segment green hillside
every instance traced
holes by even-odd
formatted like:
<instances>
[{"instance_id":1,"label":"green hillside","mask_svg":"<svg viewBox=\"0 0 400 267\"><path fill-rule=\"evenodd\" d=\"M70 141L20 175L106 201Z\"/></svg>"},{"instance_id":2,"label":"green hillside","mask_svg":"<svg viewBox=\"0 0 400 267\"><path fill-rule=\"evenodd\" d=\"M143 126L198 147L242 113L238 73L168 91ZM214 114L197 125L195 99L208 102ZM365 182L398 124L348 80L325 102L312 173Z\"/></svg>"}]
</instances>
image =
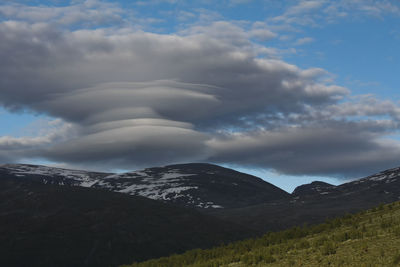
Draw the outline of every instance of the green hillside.
<instances>
[{"instance_id":1,"label":"green hillside","mask_svg":"<svg viewBox=\"0 0 400 267\"><path fill-rule=\"evenodd\" d=\"M292 228L281 232L269 233L260 238L241 241L207 250L194 250L181 254L129 265L129 267L166 267L189 266L195 267L206 266L212 267L221 266L237 267L246 266L396 266L400 265L400 201L387 205L383 205L367 211L330 220L318 225Z\"/></svg>"}]
</instances>

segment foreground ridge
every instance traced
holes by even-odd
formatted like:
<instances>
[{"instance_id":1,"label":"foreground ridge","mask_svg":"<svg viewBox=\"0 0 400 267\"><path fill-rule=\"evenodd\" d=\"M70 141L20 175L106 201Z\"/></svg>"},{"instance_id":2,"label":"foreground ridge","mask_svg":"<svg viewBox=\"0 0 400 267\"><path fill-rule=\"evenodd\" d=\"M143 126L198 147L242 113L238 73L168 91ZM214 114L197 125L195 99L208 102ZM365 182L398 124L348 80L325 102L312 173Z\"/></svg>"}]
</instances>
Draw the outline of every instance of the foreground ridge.
<instances>
[{"instance_id":1,"label":"foreground ridge","mask_svg":"<svg viewBox=\"0 0 400 267\"><path fill-rule=\"evenodd\" d=\"M375 266L397 266L400 262L400 252L398 248L400 244L400 201L385 205L381 205L375 208L352 215L347 215L343 217L329 220L322 224L312 226L296 227L283 231L266 234L261 238L236 242L228 245L206 250L196 249L180 255L176 255L123 266L124 267L165 267L188 266L196 267L203 266L233 266L237 267L256 266L362 266L371 264Z\"/></svg>"},{"instance_id":2,"label":"foreground ridge","mask_svg":"<svg viewBox=\"0 0 400 267\"><path fill-rule=\"evenodd\" d=\"M183 252L196 248L209 248L220 244L255 236L254 232L234 223L222 221L194 210L171 205L142 197L88 188L65 186L47 185L33 181L23 181L16 179L1 178L0 186L0 267L113 267L135 261L140 261Z\"/></svg>"}]
</instances>

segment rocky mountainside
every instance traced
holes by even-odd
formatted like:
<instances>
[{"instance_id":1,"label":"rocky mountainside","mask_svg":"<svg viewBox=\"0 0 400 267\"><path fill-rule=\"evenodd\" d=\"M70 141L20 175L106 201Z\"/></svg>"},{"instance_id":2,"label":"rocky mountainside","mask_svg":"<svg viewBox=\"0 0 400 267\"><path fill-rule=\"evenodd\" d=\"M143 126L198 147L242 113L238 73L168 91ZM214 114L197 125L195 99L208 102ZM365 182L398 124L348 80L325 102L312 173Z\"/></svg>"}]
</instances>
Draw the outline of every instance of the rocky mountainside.
<instances>
[{"instance_id":1,"label":"rocky mountainside","mask_svg":"<svg viewBox=\"0 0 400 267\"><path fill-rule=\"evenodd\" d=\"M191 163L152 168L120 174L116 174L69 170L35 165L9 164L0 166L0 176L5 177L11 177L38 181L45 184L78 186L103 189L111 191L146 197L152 199L192 208L207 209L239 208L263 203L273 200L290 198L290 194L271 184L257 177L211 164Z\"/></svg>"},{"instance_id":2,"label":"rocky mountainside","mask_svg":"<svg viewBox=\"0 0 400 267\"><path fill-rule=\"evenodd\" d=\"M141 197L88 188L50 185L28 180L0 177L0 266L9 267L92 267L115 267L127 263L165 256L196 248L207 248L236 240L254 236L254 232L244 227L209 216L192 209L187 209Z\"/></svg>"}]
</instances>

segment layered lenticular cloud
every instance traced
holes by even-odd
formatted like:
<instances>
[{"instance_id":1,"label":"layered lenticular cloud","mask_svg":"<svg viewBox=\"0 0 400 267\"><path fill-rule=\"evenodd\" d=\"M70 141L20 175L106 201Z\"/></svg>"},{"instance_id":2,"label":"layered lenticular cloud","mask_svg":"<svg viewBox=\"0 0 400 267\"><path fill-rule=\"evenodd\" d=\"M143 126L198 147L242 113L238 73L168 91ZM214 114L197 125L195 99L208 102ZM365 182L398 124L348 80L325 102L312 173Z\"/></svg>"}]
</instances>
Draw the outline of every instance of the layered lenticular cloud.
<instances>
[{"instance_id":1,"label":"layered lenticular cloud","mask_svg":"<svg viewBox=\"0 0 400 267\"><path fill-rule=\"evenodd\" d=\"M298 174L355 175L360 169L366 172L396 164L395 159L400 156L400 144L384 137L397 131L399 126L400 108L396 104L362 96L351 96L350 90L325 81L327 73L321 69L304 69L264 54L267 48L253 42L254 33L229 22L219 21L206 25L190 27L174 34L158 34L127 28L68 29L51 25L43 21L31 23L19 20L6 20L0 23L0 104L12 111L21 109L48 115L61 120L58 130L35 138L0 137L0 160L15 161L25 157L37 157L65 163L93 166L129 168L190 161L208 161L274 169L283 173ZM270 39L275 36L270 30L261 32ZM371 100L376 108L371 107Z\"/></svg>"}]
</instances>

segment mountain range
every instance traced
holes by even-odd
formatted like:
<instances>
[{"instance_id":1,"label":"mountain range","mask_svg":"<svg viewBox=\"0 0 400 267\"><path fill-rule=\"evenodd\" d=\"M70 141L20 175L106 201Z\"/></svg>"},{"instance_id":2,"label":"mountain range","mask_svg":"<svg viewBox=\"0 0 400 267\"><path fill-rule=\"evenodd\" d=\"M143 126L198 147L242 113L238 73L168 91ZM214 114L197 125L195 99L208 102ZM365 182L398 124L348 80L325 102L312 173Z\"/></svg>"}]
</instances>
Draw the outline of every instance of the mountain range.
<instances>
[{"instance_id":1,"label":"mountain range","mask_svg":"<svg viewBox=\"0 0 400 267\"><path fill-rule=\"evenodd\" d=\"M0 266L113 266L182 252L189 249L209 247L297 225L318 223L330 218L367 209L382 203L389 203L400 199L400 168L395 168L337 186L318 181L297 187L291 194L257 177L215 165L202 163L191 163L152 168L119 174L82 171L25 164L12 164L0 165L0 232L0 248L4 252L0 258Z\"/></svg>"}]
</instances>

